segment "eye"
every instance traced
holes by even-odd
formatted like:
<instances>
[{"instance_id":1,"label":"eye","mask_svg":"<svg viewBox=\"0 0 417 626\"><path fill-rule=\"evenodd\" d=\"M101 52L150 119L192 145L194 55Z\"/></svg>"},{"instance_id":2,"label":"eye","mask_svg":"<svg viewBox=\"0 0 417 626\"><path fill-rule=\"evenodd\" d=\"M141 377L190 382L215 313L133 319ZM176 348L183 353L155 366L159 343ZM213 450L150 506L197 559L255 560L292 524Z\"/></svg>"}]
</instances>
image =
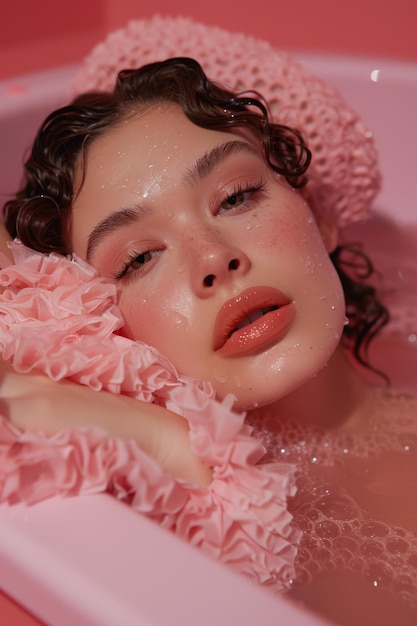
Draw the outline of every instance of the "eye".
<instances>
[{"instance_id":1,"label":"eye","mask_svg":"<svg viewBox=\"0 0 417 626\"><path fill-rule=\"evenodd\" d=\"M238 186L231 194L226 194L219 207L218 214L244 210L249 209L261 199L262 193L265 189L265 184L261 181L259 183L251 184L246 183Z\"/></svg>"},{"instance_id":2,"label":"eye","mask_svg":"<svg viewBox=\"0 0 417 626\"><path fill-rule=\"evenodd\" d=\"M226 211L237 207L244 203L246 198L249 194L249 192L244 192L242 191L229 196L221 203L220 208Z\"/></svg>"},{"instance_id":3,"label":"eye","mask_svg":"<svg viewBox=\"0 0 417 626\"><path fill-rule=\"evenodd\" d=\"M113 279L120 280L128 274L133 273L145 271L147 269L146 267L155 257L160 251L146 251L140 253L134 252L130 255L128 259L123 265L122 269L118 272L113 275Z\"/></svg>"},{"instance_id":4,"label":"eye","mask_svg":"<svg viewBox=\"0 0 417 626\"><path fill-rule=\"evenodd\" d=\"M148 251L144 252L137 255L129 261L128 268L133 270L141 268L153 258L152 252Z\"/></svg>"}]
</instances>

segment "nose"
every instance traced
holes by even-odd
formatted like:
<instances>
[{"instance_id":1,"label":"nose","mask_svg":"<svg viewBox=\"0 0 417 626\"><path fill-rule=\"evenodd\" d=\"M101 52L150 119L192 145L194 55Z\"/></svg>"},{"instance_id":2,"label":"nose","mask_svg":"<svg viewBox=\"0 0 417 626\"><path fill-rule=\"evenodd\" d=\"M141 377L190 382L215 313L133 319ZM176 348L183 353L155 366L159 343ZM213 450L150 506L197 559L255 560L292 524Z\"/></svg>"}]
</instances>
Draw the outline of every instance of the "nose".
<instances>
[{"instance_id":1,"label":"nose","mask_svg":"<svg viewBox=\"0 0 417 626\"><path fill-rule=\"evenodd\" d=\"M234 279L245 274L250 268L251 264L249 258L241 248L237 247L214 234L202 237L200 232L200 236L194 239L193 244L189 249L192 253L192 285L195 292L199 297L203 298L211 296L219 287Z\"/></svg>"}]
</instances>

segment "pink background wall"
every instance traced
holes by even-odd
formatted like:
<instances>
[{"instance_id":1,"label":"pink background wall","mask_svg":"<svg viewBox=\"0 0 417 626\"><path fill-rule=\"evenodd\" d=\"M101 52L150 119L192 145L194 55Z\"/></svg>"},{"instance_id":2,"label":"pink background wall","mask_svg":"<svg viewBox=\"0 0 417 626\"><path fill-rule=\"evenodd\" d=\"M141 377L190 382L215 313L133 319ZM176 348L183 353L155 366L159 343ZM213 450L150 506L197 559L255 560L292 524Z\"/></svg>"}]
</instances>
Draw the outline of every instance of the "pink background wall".
<instances>
[{"instance_id":1,"label":"pink background wall","mask_svg":"<svg viewBox=\"0 0 417 626\"><path fill-rule=\"evenodd\" d=\"M417 61L417 37L415 31L417 20L417 2L413 0L351 0L344 2L333 0L272 0L257 0L253 3L213 0L206 3L198 3L192 0L153 0L152 4L133 0L72 0L68 2L53 0L6 0L7 14L4 9L0 25L0 79L65 64L77 63L109 31L122 26L131 18L148 17L156 13L167 15L177 14L193 18L208 24L214 24L233 31L244 32L269 41L279 48L294 50L380 57Z\"/></svg>"}]
</instances>

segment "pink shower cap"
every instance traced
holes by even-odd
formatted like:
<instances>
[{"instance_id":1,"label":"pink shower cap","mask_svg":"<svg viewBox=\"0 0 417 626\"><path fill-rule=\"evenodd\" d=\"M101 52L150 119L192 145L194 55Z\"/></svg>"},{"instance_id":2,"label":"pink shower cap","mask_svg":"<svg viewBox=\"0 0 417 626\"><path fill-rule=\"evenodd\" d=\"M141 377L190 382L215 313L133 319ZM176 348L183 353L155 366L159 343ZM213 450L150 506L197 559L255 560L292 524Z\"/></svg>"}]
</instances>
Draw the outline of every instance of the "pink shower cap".
<instances>
[{"instance_id":1,"label":"pink shower cap","mask_svg":"<svg viewBox=\"0 0 417 626\"><path fill-rule=\"evenodd\" d=\"M188 18L156 16L150 19L132 20L125 27L110 33L104 41L96 46L85 60L73 84L74 94L94 90L107 91L112 89L118 72L123 69L130 69L175 56L188 56L197 60L210 78L233 90L257 90L269 103L274 121L301 130L314 156L309 171L309 189L316 208L326 218L341 228L367 218L371 204L379 188L380 180L377 155L372 136L359 117L344 101L336 91L311 74L288 53L274 49L269 43L252 37L197 23Z\"/></svg>"}]
</instances>

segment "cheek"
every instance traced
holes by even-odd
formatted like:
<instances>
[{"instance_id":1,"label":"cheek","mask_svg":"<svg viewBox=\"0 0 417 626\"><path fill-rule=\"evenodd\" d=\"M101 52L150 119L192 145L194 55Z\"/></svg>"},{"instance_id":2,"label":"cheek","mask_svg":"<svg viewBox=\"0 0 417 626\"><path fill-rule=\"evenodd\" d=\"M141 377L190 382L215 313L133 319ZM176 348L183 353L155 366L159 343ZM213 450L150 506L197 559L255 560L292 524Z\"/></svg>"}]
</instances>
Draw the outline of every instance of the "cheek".
<instances>
[{"instance_id":1,"label":"cheek","mask_svg":"<svg viewBox=\"0 0 417 626\"><path fill-rule=\"evenodd\" d=\"M125 322L120 334L130 339L142 341L146 343L151 343L152 335L156 326L159 326L159 320L155 318L158 310L155 305L154 298L132 293L130 289L123 293L119 293L118 301L118 305L121 311ZM149 319L153 319L156 323L150 324Z\"/></svg>"},{"instance_id":2,"label":"cheek","mask_svg":"<svg viewBox=\"0 0 417 626\"><path fill-rule=\"evenodd\" d=\"M305 346L313 339L314 345L332 343L340 337L343 326L345 310L344 294L339 279L314 218L304 201L294 203L288 202L280 204L279 211L271 207L269 211L259 216L253 229L252 242L256 242L257 248L264 257L264 262L272 268L273 275L286 293L293 297L298 309L298 318L302 321L309 336L304 338Z\"/></svg>"},{"instance_id":3,"label":"cheek","mask_svg":"<svg viewBox=\"0 0 417 626\"><path fill-rule=\"evenodd\" d=\"M177 289L171 295L167 289L162 288L145 290L141 284L141 289L129 288L119 294L118 305L123 315L125 323L121 330L121 334L129 339L141 341L155 347L165 356L172 359L178 352L179 346L183 345L188 334L190 326L190 313L186 297L182 298Z\"/></svg>"},{"instance_id":4,"label":"cheek","mask_svg":"<svg viewBox=\"0 0 417 626\"><path fill-rule=\"evenodd\" d=\"M328 255L314 219L304 205L281 204L279 211L274 206L267 212L255 214L250 227L247 231L247 238L246 243L249 249L256 246L256 253L264 256L282 277L293 275L297 272L298 280L303 280L303 276L311 276L323 264L328 265Z\"/></svg>"},{"instance_id":5,"label":"cheek","mask_svg":"<svg viewBox=\"0 0 417 626\"><path fill-rule=\"evenodd\" d=\"M276 201L272 201L262 208L262 211L253 212L251 222L247 227L249 239L267 250L286 249L299 252L308 244L313 236L315 242L318 242L315 236L318 232L316 224L310 211L303 199L297 196L295 192L289 192L292 196Z\"/></svg>"}]
</instances>

